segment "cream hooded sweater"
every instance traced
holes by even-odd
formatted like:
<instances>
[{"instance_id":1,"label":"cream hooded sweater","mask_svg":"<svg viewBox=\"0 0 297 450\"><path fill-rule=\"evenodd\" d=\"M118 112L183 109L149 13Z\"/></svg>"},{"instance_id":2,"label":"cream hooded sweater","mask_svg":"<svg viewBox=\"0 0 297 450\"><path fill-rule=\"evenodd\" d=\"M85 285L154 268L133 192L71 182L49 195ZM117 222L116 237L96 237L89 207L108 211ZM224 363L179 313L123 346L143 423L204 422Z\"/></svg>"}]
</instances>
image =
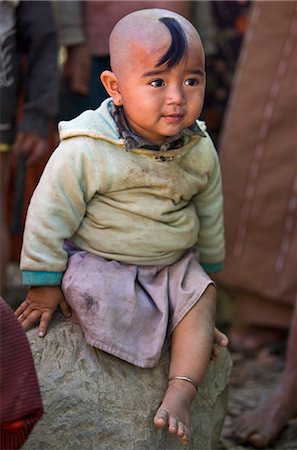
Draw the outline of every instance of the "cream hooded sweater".
<instances>
[{"instance_id":1,"label":"cream hooded sweater","mask_svg":"<svg viewBox=\"0 0 297 450\"><path fill-rule=\"evenodd\" d=\"M61 142L50 158L30 202L26 221L21 260L24 284L32 285L59 285L67 265L68 256L63 246L65 240L70 240L75 246L105 258L138 265L169 265L179 260L186 250L196 246L201 264L210 272L220 269L224 258L224 242L220 169L217 154L209 136L190 136L183 147L165 152L134 148L129 153L125 150L124 141L119 134L108 105L111 99L106 99L96 111L86 111L76 118L68 122L60 122L59 129ZM199 122L200 127L206 126Z\"/></svg>"}]
</instances>

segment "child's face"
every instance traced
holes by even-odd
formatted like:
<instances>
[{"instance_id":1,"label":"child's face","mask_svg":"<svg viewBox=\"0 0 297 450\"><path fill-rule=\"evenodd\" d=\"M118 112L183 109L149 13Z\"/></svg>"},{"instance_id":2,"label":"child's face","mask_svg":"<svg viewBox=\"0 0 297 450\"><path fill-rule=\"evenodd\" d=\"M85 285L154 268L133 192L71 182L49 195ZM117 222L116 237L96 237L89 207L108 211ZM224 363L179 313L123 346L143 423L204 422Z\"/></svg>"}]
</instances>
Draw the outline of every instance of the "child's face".
<instances>
[{"instance_id":1,"label":"child's face","mask_svg":"<svg viewBox=\"0 0 297 450\"><path fill-rule=\"evenodd\" d=\"M194 123L202 111L205 89L205 78L204 53L201 44L198 39L189 45L188 55L177 65L169 69L165 66L155 67L167 48L162 47L154 51L147 45L135 45L133 56L129 70L124 71L119 79L119 84L121 95L121 100L126 118L131 128L142 137L156 144L161 145L167 137L172 136Z\"/></svg>"}]
</instances>

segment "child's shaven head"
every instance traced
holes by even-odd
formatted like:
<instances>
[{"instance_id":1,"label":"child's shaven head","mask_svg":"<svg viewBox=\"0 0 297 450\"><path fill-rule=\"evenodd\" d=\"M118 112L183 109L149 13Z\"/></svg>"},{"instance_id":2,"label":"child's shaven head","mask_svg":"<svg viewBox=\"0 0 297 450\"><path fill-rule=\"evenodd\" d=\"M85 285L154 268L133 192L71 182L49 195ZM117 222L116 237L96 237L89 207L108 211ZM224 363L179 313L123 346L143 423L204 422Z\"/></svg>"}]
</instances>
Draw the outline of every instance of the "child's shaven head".
<instances>
[{"instance_id":1,"label":"child's shaven head","mask_svg":"<svg viewBox=\"0 0 297 450\"><path fill-rule=\"evenodd\" d=\"M194 43L198 45L203 54L202 44L198 33L194 26L184 17L171 11L162 9L145 9L130 13L119 21L114 28L110 37L110 57L112 70L119 75L123 69L128 68L130 63L135 65L135 52L136 48L145 47L149 46L152 53L158 54L163 47L162 57L156 63L156 68L164 64L169 68L173 67L180 62L183 58L187 56L189 49Z\"/></svg>"},{"instance_id":2,"label":"child's shaven head","mask_svg":"<svg viewBox=\"0 0 297 450\"><path fill-rule=\"evenodd\" d=\"M171 11L160 9L147 9L134 12L126 16L117 23L110 36L110 55L112 71L103 71L100 78L105 88L112 99L115 106L121 107L127 124L133 131L144 139L158 145L162 145L167 137L174 136L193 124L202 111L205 91L205 60L203 48L198 32L187 19Z\"/></svg>"}]
</instances>

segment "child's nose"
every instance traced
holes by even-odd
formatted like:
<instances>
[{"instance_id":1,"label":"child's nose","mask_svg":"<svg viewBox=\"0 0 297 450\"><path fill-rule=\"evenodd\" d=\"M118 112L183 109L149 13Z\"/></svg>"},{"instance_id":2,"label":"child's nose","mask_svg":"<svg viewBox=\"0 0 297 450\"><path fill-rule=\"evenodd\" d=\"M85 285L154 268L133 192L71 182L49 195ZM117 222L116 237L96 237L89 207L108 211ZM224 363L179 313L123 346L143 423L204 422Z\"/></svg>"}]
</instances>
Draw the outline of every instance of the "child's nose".
<instances>
[{"instance_id":1,"label":"child's nose","mask_svg":"<svg viewBox=\"0 0 297 450\"><path fill-rule=\"evenodd\" d=\"M167 95L167 99L169 104L182 104L185 102L185 98L183 90L181 86L176 85L168 87Z\"/></svg>"}]
</instances>

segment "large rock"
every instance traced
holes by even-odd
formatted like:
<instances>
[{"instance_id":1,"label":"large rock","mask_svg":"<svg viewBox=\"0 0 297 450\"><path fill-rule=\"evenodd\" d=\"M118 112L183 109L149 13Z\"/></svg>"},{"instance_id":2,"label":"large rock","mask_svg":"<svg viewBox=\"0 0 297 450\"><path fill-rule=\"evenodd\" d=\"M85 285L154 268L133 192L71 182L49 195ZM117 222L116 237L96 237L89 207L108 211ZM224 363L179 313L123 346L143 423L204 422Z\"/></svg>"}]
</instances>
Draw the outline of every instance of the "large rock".
<instances>
[{"instance_id":1,"label":"large rock","mask_svg":"<svg viewBox=\"0 0 297 450\"><path fill-rule=\"evenodd\" d=\"M226 410L228 381L231 368L231 359L227 350L222 351L218 359L210 364L208 372L192 406L192 442L187 446L181 446L176 438L161 430L156 430L153 424L153 417L162 399L167 385L169 361L169 354L164 355L157 367L153 369L142 369L120 360L88 345L85 341L80 326L71 322L54 321L45 339L38 338L36 329L31 330L28 334L34 356L46 412L32 432L23 449L31 450L175 450L180 448L198 450L215 449L220 435Z\"/></svg>"}]
</instances>

